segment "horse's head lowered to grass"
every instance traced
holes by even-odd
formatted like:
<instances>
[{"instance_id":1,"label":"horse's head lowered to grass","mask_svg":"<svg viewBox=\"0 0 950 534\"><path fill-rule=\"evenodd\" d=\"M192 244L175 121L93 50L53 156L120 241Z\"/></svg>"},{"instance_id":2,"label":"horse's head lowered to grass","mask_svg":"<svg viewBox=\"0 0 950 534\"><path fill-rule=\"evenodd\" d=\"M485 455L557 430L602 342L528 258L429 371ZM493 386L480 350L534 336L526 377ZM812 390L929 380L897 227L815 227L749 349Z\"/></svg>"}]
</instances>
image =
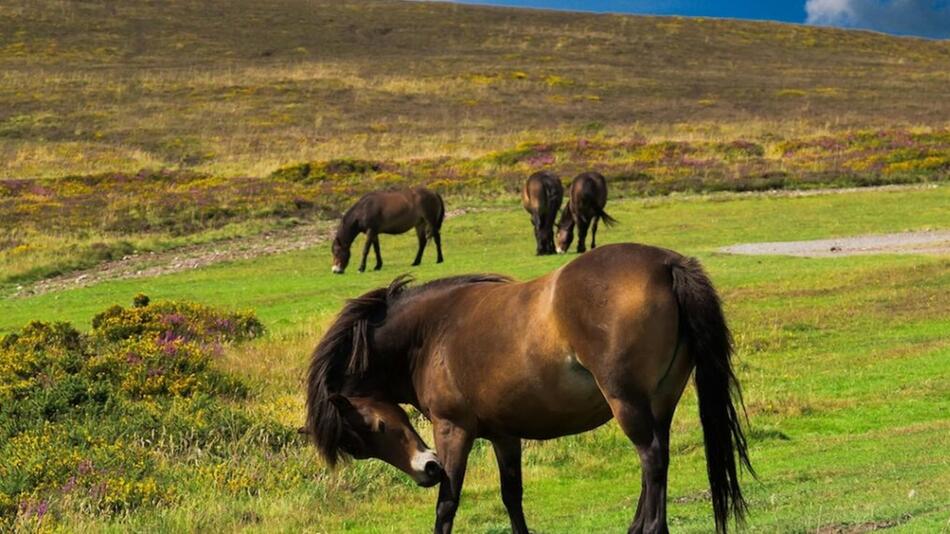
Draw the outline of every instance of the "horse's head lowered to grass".
<instances>
[{"instance_id":1,"label":"horse's head lowered to grass","mask_svg":"<svg viewBox=\"0 0 950 534\"><path fill-rule=\"evenodd\" d=\"M443 474L442 465L435 453L428 447L412 426L404 410L377 388L381 366L370 366L371 351L370 328L384 319L389 302L398 297L409 282L408 278L398 278L388 287L375 290L349 301L315 349L308 375L307 425L306 429L323 457L332 467L340 459L350 457L358 459L375 458L385 461L406 473L421 486L429 487L441 482Z\"/></svg>"}]
</instances>

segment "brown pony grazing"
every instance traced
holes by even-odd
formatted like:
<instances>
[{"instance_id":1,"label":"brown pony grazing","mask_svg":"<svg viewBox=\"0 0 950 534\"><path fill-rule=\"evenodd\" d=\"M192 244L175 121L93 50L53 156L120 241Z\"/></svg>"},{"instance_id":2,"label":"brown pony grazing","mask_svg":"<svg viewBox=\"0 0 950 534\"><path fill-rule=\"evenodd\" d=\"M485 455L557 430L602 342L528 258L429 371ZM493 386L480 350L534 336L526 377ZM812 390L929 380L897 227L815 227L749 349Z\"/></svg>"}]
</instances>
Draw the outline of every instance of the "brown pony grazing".
<instances>
[{"instance_id":1,"label":"brown pony grazing","mask_svg":"<svg viewBox=\"0 0 950 534\"><path fill-rule=\"evenodd\" d=\"M591 249L596 248L596 237L598 222L602 219L605 225L609 227L618 222L603 211L607 201L607 187L605 179L601 174L594 172L581 173L573 179L569 189L569 200L562 213L558 226L556 249L558 253L567 253L573 239L573 230L576 225L578 229L578 237L577 252L582 253L586 250L585 243L588 229L593 222L591 241Z\"/></svg>"},{"instance_id":2,"label":"brown pony grazing","mask_svg":"<svg viewBox=\"0 0 950 534\"><path fill-rule=\"evenodd\" d=\"M418 251L412 266L420 265L428 235L434 239L437 250L437 263L443 263L440 232L445 213L444 203L440 195L422 187L418 188L371 192L360 198L343 216L332 246L333 260L332 273L343 274L349 262L351 245L359 233L365 232L367 236L359 269L363 273L371 244L375 252L376 260L375 270L381 270L383 263L380 253L379 234L400 234L415 228L418 239Z\"/></svg>"},{"instance_id":3,"label":"brown pony grazing","mask_svg":"<svg viewBox=\"0 0 950 534\"><path fill-rule=\"evenodd\" d=\"M629 532L667 532L666 500L670 426L674 410L694 368L716 531L725 532L730 513L740 522L746 510L737 475L739 463L751 470L737 408L742 398L731 365L732 343L717 293L698 261L667 250L634 243L601 247L540 278L520 284L502 276L475 275L446 278L409 288L405 277L348 302L316 348L309 368L306 430L330 465L341 457L378 458L398 467L424 486L440 482L435 521L436 533L450 533L459 501L469 453L477 437L492 442L501 474L501 493L514 533L528 533L522 509L521 440L553 438L588 431L615 418L638 452L642 468L640 498ZM409 423L399 404L411 404L431 421L438 457L434 456Z\"/></svg>"},{"instance_id":4,"label":"brown pony grazing","mask_svg":"<svg viewBox=\"0 0 950 534\"><path fill-rule=\"evenodd\" d=\"M555 254L553 227L563 198L563 186L555 174L545 171L540 171L531 175L525 183L522 193L522 202L525 209L530 214L537 244L536 255Z\"/></svg>"}]
</instances>

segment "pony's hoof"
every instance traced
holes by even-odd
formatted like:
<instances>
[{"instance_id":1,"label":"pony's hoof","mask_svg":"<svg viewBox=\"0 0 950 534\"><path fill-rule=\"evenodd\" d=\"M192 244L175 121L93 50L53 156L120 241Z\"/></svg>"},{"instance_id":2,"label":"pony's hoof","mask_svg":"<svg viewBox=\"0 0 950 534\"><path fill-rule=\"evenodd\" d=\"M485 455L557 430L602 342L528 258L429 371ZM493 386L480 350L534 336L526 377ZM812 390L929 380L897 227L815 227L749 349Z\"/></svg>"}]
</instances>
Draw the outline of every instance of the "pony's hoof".
<instances>
[{"instance_id":1,"label":"pony's hoof","mask_svg":"<svg viewBox=\"0 0 950 534\"><path fill-rule=\"evenodd\" d=\"M382 264L381 264L374 266L374 271L380 271L382 268Z\"/></svg>"},{"instance_id":2,"label":"pony's hoof","mask_svg":"<svg viewBox=\"0 0 950 534\"><path fill-rule=\"evenodd\" d=\"M438 258L436 263L439 264L443 263L444 260L442 258Z\"/></svg>"}]
</instances>

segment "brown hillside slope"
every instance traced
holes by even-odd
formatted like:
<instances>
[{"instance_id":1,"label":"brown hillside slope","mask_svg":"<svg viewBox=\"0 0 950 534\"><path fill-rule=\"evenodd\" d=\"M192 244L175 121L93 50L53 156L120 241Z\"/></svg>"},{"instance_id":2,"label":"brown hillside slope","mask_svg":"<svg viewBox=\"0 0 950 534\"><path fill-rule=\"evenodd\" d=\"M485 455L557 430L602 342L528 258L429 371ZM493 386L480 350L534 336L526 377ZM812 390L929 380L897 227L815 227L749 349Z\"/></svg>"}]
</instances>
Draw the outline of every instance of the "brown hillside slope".
<instances>
[{"instance_id":1,"label":"brown hillside slope","mask_svg":"<svg viewBox=\"0 0 950 534\"><path fill-rule=\"evenodd\" d=\"M731 136L786 136L832 129L904 126L946 127L950 120L950 43L781 24L698 19L591 15L396 1L216 0L138 0L120 1L6 0L0 8L0 177L21 177L173 166L227 174L263 174L284 163L345 156L403 158L439 155L471 155L510 146L517 141L555 138L560 135Z\"/></svg>"}]
</instances>

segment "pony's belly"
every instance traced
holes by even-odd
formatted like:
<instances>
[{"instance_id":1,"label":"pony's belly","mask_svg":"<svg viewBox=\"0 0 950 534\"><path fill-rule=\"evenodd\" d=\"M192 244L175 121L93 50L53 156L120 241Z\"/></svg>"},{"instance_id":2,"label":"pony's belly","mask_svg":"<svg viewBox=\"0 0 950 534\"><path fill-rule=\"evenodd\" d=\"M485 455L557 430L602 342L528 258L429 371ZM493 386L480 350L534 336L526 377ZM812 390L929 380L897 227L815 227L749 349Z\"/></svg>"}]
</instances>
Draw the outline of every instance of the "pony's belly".
<instances>
[{"instance_id":1,"label":"pony's belly","mask_svg":"<svg viewBox=\"0 0 950 534\"><path fill-rule=\"evenodd\" d=\"M602 425L612 417L609 407L592 375L578 363L575 357L571 354L560 361L547 362L534 371L533 375L507 388L504 401L506 408L497 413L498 429L506 434L529 439L548 439L587 431Z\"/></svg>"}]
</instances>

